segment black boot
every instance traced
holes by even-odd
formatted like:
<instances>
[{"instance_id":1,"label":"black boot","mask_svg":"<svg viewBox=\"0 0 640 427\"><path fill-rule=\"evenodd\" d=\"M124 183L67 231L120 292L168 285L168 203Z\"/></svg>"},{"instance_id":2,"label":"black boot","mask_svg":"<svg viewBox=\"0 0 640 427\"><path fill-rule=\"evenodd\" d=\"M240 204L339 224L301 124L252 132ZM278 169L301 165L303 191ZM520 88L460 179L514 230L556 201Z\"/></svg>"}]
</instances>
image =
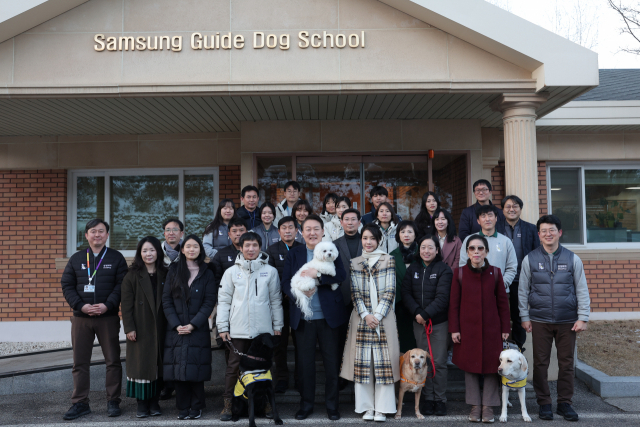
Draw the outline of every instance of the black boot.
<instances>
[{"instance_id":1,"label":"black boot","mask_svg":"<svg viewBox=\"0 0 640 427\"><path fill-rule=\"evenodd\" d=\"M149 411L151 416L157 416L162 415L161 409L159 403L159 395L156 395L150 399Z\"/></svg>"},{"instance_id":2,"label":"black boot","mask_svg":"<svg viewBox=\"0 0 640 427\"><path fill-rule=\"evenodd\" d=\"M138 399L137 402L137 410L136 417L139 418L145 418L150 416L150 401L148 400L142 400Z\"/></svg>"},{"instance_id":3,"label":"black boot","mask_svg":"<svg viewBox=\"0 0 640 427\"><path fill-rule=\"evenodd\" d=\"M172 382L165 382L164 387L160 393L159 399L162 400L167 400L172 398L175 389L174 389Z\"/></svg>"}]
</instances>

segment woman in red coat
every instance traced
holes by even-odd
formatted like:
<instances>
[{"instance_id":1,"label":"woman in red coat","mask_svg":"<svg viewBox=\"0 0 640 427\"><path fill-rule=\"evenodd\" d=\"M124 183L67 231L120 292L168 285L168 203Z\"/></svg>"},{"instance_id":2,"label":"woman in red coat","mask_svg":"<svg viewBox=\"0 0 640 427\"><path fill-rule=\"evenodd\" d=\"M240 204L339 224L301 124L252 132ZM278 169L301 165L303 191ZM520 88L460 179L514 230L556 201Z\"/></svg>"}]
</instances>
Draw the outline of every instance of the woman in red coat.
<instances>
[{"instance_id":1,"label":"woman in red coat","mask_svg":"<svg viewBox=\"0 0 640 427\"><path fill-rule=\"evenodd\" d=\"M486 238L476 234L467 239L466 248L469 258L468 264L454 271L451 289L449 312L449 329L454 343L453 363L465 372L466 402L473 406L468 420L475 422L494 422L492 406L500 406L500 378L497 372L499 365L499 357L502 350L502 341L507 339L510 329L509 303L500 269L490 265L486 258L489 250ZM483 393L480 392L480 376L484 376Z\"/></svg>"}]
</instances>

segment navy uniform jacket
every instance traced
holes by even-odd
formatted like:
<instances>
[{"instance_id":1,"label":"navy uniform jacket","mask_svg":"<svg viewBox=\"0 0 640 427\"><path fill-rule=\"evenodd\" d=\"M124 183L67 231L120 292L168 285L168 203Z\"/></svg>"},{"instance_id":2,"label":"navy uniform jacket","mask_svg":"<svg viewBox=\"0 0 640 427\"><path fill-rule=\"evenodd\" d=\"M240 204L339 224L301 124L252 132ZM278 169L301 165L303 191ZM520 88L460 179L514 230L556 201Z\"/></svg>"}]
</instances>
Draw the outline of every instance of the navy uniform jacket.
<instances>
[{"instance_id":1,"label":"navy uniform jacket","mask_svg":"<svg viewBox=\"0 0 640 427\"><path fill-rule=\"evenodd\" d=\"M322 275L319 280L320 285L317 290L319 299L326 322L332 328L336 328L346 323L348 319L342 292L339 286L334 292L329 285L342 283L346 278L346 272L339 256L334 262L336 272L335 276ZM281 283L283 292L289 297L290 309L290 324L292 329L297 329L301 319L304 321L300 310L295 303L295 298L291 291L291 280L301 267L307 263L307 249L306 245L301 245L296 247L291 248L286 258Z\"/></svg>"}]
</instances>

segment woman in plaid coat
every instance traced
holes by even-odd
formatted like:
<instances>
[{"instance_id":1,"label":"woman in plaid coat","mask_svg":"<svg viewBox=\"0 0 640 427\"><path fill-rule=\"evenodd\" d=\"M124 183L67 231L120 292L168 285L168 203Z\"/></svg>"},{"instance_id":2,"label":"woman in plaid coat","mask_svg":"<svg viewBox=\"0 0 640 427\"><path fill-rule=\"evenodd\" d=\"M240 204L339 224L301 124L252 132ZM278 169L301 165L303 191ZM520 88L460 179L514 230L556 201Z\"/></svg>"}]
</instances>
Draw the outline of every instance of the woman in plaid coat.
<instances>
[{"instance_id":1,"label":"woman in plaid coat","mask_svg":"<svg viewBox=\"0 0 640 427\"><path fill-rule=\"evenodd\" d=\"M363 420L386 421L385 413L396 413L394 383L400 380L399 362L400 353L395 314L393 310L396 290L395 267L395 259L378 248L383 237L380 229L375 223L363 226L362 236L363 255L351 260L351 288L354 306L351 316L341 372L341 377L355 382L356 413L364 413Z\"/></svg>"}]
</instances>

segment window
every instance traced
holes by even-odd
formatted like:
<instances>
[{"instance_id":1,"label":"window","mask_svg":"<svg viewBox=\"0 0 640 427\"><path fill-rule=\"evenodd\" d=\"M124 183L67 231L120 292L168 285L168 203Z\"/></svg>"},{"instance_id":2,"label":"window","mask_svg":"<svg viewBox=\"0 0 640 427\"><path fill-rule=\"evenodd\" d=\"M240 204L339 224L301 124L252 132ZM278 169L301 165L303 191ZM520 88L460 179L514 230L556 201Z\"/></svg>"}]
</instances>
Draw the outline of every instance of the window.
<instances>
[{"instance_id":1,"label":"window","mask_svg":"<svg viewBox=\"0 0 640 427\"><path fill-rule=\"evenodd\" d=\"M151 235L163 240L162 222L168 217L179 217L185 225L185 233L201 235L208 223L213 219L218 199L218 168L204 169L100 170L70 172L69 187L70 204L69 213L70 232L68 236L68 255L88 247L84 234L84 228L87 221L97 217L106 219L110 225L109 247L120 251L126 256L133 256L138 242L141 238Z\"/></svg>"},{"instance_id":2,"label":"window","mask_svg":"<svg viewBox=\"0 0 640 427\"><path fill-rule=\"evenodd\" d=\"M568 244L584 244L595 247L627 246L634 243L640 243L640 224L638 214L638 205L640 201L640 170L626 165L600 166L586 164L577 166L550 166L549 171L550 212L558 216L563 224L563 234L561 242Z\"/></svg>"}]
</instances>

